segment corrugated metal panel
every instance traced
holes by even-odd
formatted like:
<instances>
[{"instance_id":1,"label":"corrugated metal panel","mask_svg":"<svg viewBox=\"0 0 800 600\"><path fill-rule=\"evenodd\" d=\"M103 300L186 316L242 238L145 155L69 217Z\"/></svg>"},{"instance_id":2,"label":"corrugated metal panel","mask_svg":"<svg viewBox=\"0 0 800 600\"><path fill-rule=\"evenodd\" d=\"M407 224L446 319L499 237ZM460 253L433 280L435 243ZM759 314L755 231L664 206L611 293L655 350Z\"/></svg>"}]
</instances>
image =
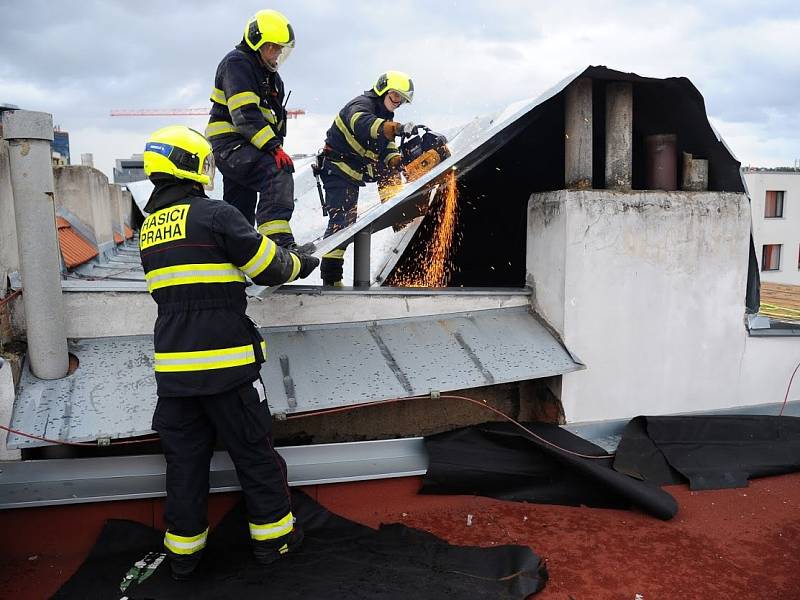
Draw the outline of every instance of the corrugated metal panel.
<instances>
[{"instance_id":1,"label":"corrugated metal panel","mask_svg":"<svg viewBox=\"0 0 800 600\"><path fill-rule=\"evenodd\" d=\"M261 371L273 413L301 412L407 396L551 376L583 368L561 344L523 307L429 317L315 326L262 328L270 356ZM133 336L70 341L70 351L80 359L80 367L74 374L58 381L37 380L25 367L12 417L13 428L44 437L73 441L136 436L149 433L156 395L152 366L152 336ZM12 448L43 444L10 434L7 445Z\"/></svg>"},{"instance_id":2,"label":"corrugated metal panel","mask_svg":"<svg viewBox=\"0 0 800 600\"><path fill-rule=\"evenodd\" d=\"M56 217L56 221L58 232L59 243L65 266L70 269L85 263L99 255L98 251L95 247L76 232L67 220L61 217Z\"/></svg>"}]
</instances>

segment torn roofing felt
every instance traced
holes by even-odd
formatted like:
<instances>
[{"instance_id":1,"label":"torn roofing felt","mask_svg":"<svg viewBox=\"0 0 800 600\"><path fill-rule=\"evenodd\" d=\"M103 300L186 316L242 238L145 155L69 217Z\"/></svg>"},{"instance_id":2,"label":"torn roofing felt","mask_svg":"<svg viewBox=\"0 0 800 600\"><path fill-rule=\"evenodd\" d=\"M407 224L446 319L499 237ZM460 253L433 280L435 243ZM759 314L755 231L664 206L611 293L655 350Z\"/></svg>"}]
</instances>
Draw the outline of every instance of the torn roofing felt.
<instances>
[{"instance_id":1,"label":"torn roofing felt","mask_svg":"<svg viewBox=\"0 0 800 600\"><path fill-rule=\"evenodd\" d=\"M687 152L709 160L709 191L745 192L739 163L709 123L702 95L687 78L656 79L594 66L572 75L538 97L524 104L515 111L508 111L485 127L476 127L468 144L461 137L451 156L418 180L409 184L393 198L361 214L355 224L323 240L318 240L318 253L322 254L352 239L358 231L366 229L374 232L418 216L427 210L431 184L448 171L454 171L459 183L459 226L462 242L451 258L456 267L450 286L483 287L501 286L518 287L524 285L525 230L527 201L532 193L564 188L564 91L571 82L580 77L593 79L593 188L604 189L605 133L605 85L615 81L631 82L633 90L633 189L645 189L645 137L652 134L677 133L677 152ZM415 260L418 244L424 244L431 231L422 224L395 267L401 268L404 260ZM758 271L751 259L746 301L749 310L758 311Z\"/></svg>"},{"instance_id":2,"label":"torn roofing felt","mask_svg":"<svg viewBox=\"0 0 800 600\"><path fill-rule=\"evenodd\" d=\"M109 521L87 559L77 572L53 597L59 600L94 598L158 598L162 600L190 598L237 598L243 600L259 598L305 599L309 598L403 600L410 598L462 598L496 600L523 600L546 586L547 574L544 564L530 548L522 546L499 546L488 548L453 546L430 534L398 524L383 525L377 531L331 513L302 493L294 492L293 512L305 533L305 541L298 551L287 555L268 567L257 566L252 559L247 520L241 505L233 509L209 535L204 559L195 576L188 581L178 582L171 579L167 562L157 560L163 551L163 532L129 521Z\"/></svg>"},{"instance_id":3,"label":"torn roofing felt","mask_svg":"<svg viewBox=\"0 0 800 600\"><path fill-rule=\"evenodd\" d=\"M636 417L629 422L624 431L614 461L614 470L658 485L689 482L691 490L701 490L746 487L749 479L800 471L800 418L768 415L733 415L701 416L686 416Z\"/></svg>"},{"instance_id":4,"label":"torn roofing felt","mask_svg":"<svg viewBox=\"0 0 800 600\"><path fill-rule=\"evenodd\" d=\"M532 437L511 423L491 422L425 437L425 443L429 456L429 468L424 478L421 493L438 494L474 494L504 499L550 504L583 505L595 507L626 508L634 506L663 520L671 519L679 508L673 497L653 484L632 478L612 469L612 457L599 447L555 425L543 423L525 423L526 427L545 441ZM603 458L584 458L571 453Z\"/></svg>"},{"instance_id":5,"label":"torn roofing felt","mask_svg":"<svg viewBox=\"0 0 800 600\"><path fill-rule=\"evenodd\" d=\"M462 313L364 322L261 328L269 356L261 369L272 414L296 413L395 398L429 394L432 390L445 391L552 376L584 368L524 306ZM151 420L156 401L156 388L152 370L153 336L122 337L70 340L69 351L79 359L80 368L63 379L43 381L33 376L26 363L15 401L11 427L39 436L67 441L90 441L101 438L131 437L151 433ZM11 448L41 446L47 443L10 434L7 445Z\"/></svg>"}]
</instances>

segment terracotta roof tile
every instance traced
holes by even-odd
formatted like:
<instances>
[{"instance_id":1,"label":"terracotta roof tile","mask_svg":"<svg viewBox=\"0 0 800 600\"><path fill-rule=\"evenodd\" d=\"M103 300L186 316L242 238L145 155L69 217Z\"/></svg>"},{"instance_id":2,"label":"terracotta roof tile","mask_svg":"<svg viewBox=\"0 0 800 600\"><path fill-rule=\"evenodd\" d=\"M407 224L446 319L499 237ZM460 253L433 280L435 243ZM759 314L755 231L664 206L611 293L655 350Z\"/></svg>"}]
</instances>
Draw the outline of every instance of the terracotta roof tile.
<instances>
[{"instance_id":1,"label":"terracotta roof tile","mask_svg":"<svg viewBox=\"0 0 800 600\"><path fill-rule=\"evenodd\" d=\"M71 269L87 262L98 255L98 251L95 247L76 232L71 226L67 220L61 217L57 217L56 222L58 229L58 238L62 256L67 269Z\"/></svg>"}]
</instances>

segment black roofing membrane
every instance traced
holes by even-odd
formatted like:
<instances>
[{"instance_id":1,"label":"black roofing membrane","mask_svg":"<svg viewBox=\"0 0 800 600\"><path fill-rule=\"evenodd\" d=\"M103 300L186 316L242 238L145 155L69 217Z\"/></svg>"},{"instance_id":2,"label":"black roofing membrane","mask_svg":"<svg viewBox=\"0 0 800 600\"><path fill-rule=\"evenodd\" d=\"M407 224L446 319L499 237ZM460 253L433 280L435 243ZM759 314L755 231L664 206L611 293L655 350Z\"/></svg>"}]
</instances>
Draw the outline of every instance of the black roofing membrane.
<instances>
[{"instance_id":1,"label":"black roofing membrane","mask_svg":"<svg viewBox=\"0 0 800 600\"><path fill-rule=\"evenodd\" d=\"M800 470L800 417L765 415L717 415L713 416L639 416L629 422L624 431L615 457L614 468L622 473L659 485L688 482L691 490L704 490L746 487L750 478L789 473Z\"/></svg>"},{"instance_id":2,"label":"black roofing membrane","mask_svg":"<svg viewBox=\"0 0 800 600\"><path fill-rule=\"evenodd\" d=\"M305 541L299 550L266 567L258 566L251 557L247 520L241 505L234 508L210 534L204 558L195 577L189 581L177 582L171 579L167 561L162 562L152 575L139 583L140 577L123 592L119 586L134 564L154 552L163 552L163 532L131 521L112 520L108 522L87 559L77 572L55 595L56 599L126 598L130 600L195 598L202 599L235 598L239 600L270 598L291 599L425 599L464 598L521 600L543 588L547 579L545 565L529 547L503 546L487 548L453 546L430 534L398 524L384 525L375 530L340 517L328 511L300 491L293 494L293 512L305 529Z\"/></svg>"},{"instance_id":3,"label":"black roofing membrane","mask_svg":"<svg viewBox=\"0 0 800 600\"><path fill-rule=\"evenodd\" d=\"M424 478L421 493L438 494L473 494L505 499L548 504L581 505L610 508L627 508L634 506L662 520L671 519L677 512L677 503L669 493L650 483L619 473L612 468L612 457L601 448L555 425L543 423L524 423L533 433L564 450L558 449L529 435L511 423L491 422L425 437L425 442L429 455L429 468ZM604 458L583 458L570 453L576 453Z\"/></svg>"}]
</instances>

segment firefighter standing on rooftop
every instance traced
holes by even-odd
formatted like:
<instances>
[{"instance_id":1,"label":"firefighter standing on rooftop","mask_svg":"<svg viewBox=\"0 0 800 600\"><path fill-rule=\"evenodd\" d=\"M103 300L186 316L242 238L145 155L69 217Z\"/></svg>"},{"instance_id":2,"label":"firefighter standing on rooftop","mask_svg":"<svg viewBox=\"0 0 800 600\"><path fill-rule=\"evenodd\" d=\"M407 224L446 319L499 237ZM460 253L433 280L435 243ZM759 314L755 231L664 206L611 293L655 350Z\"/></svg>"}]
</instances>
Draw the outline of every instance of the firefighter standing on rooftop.
<instances>
[{"instance_id":1,"label":"firefighter standing on rooftop","mask_svg":"<svg viewBox=\"0 0 800 600\"><path fill-rule=\"evenodd\" d=\"M252 224L257 224L258 230L281 246L291 248L296 246L290 224L294 203L293 161L283 148L287 125L284 84L278 70L294 48L295 36L291 25L284 15L274 10L261 10L246 22L242 41L222 59L216 71L209 122L205 132L213 148L216 164L223 176L223 196L226 201L239 209Z\"/></svg>"},{"instance_id":2,"label":"firefighter standing on rooftop","mask_svg":"<svg viewBox=\"0 0 800 600\"><path fill-rule=\"evenodd\" d=\"M283 249L254 229L234 206L206 197L202 186L213 185L214 161L209 143L200 133L179 125L155 131L145 146L143 168L155 187L144 211L149 213L140 230L140 251L147 287L159 309L154 331L154 365L158 397L152 428L158 432L167 464L165 521L168 527L164 540L175 579L186 579L199 564L208 533L207 510L210 462L217 436L226 447L235 465L244 496L255 558L261 565L271 563L298 546L303 534L294 524L287 483L285 464L272 446L271 417L259 373L266 356L266 344L252 320L246 314L245 274L259 285L276 285L308 276L319 263L318 259Z\"/></svg>"},{"instance_id":3,"label":"firefighter standing on rooftop","mask_svg":"<svg viewBox=\"0 0 800 600\"><path fill-rule=\"evenodd\" d=\"M320 172L325 191L325 207L328 211L329 219L324 238L356 221L359 188L369 182L374 182L399 171L401 164L401 154L394 140L404 132L410 132L415 126L411 123L404 125L393 120L395 111L403 104L412 101L414 92L413 82L407 74L397 71L389 71L379 76L372 89L353 99L341 109L327 133L325 145L321 158ZM346 244L324 255L320 269L324 286L342 286L343 266Z\"/></svg>"}]
</instances>

